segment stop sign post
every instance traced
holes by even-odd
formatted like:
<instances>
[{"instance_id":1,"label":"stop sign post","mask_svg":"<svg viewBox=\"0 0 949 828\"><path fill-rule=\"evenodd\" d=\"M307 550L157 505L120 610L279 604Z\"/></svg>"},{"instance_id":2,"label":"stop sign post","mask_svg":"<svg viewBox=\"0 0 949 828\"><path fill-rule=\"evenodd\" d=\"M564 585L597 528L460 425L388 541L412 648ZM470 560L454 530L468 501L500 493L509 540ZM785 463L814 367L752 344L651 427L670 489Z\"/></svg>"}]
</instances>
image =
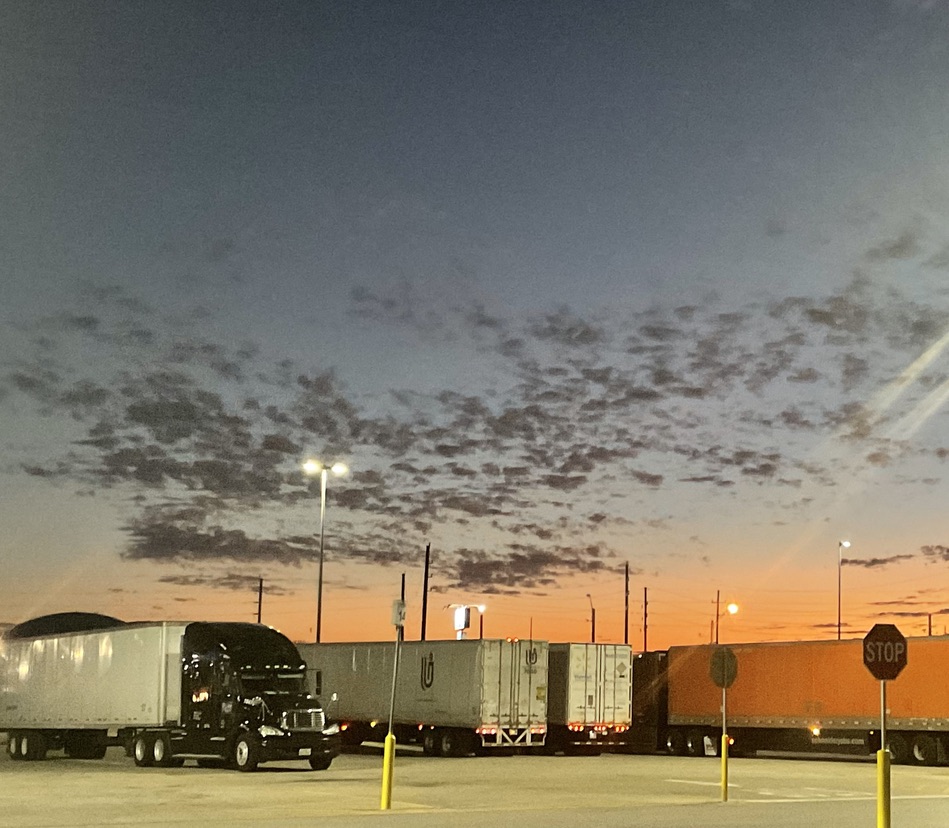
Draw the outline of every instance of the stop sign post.
<instances>
[{"instance_id":1,"label":"stop sign post","mask_svg":"<svg viewBox=\"0 0 949 828\"><path fill-rule=\"evenodd\" d=\"M737 677L738 664L736 654L729 647L717 647L711 652L710 661L710 676L715 685L722 689L722 721L721 754L722 761L721 770L721 785L722 801L728 801L728 747L727 724L727 688L731 686Z\"/></svg>"},{"instance_id":2,"label":"stop sign post","mask_svg":"<svg viewBox=\"0 0 949 828\"><path fill-rule=\"evenodd\" d=\"M890 828L890 787L889 754L886 747L886 681L896 679L907 663L907 644L906 639L896 626L891 624L876 624L863 639L863 662L873 676L881 682L881 739L878 759L877 824L878 828Z\"/></svg>"}]
</instances>

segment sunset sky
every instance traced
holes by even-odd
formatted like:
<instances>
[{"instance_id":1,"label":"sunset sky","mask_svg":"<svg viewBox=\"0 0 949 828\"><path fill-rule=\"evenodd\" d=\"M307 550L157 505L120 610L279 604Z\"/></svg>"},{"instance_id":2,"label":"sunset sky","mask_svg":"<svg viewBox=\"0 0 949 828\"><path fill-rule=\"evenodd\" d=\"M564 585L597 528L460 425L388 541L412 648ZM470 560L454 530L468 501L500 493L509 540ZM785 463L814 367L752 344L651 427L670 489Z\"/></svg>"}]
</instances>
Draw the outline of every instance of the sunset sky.
<instances>
[{"instance_id":1,"label":"sunset sky","mask_svg":"<svg viewBox=\"0 0 949 828\"><path fill-rule=\"evenodd\" d=\"M259 2L65 3L10 0L0 5L0 565L0 623L74 609L133 619L256 619L258 578L264 578L263 620L301 641L314 637L320 488L300 471L306 457L347 463L350 474L328 481L323 641L390 638L390 606L406 574L409 639L419 635L424 548L433 549L428 637L452 637L450 603L486 604L485 635L586 641L594 602L598 641L624 641L624 564L630 564L629 642L643 648L643 590L648 590L648 649L710 640L717 591L742 609L720 621L723 642L836 637L838 541L851 540L841 565L843 635L861 636L878 620L915 635L949 626L949 4L938 0L775 2Z\"/></svg>"}]
</instances>

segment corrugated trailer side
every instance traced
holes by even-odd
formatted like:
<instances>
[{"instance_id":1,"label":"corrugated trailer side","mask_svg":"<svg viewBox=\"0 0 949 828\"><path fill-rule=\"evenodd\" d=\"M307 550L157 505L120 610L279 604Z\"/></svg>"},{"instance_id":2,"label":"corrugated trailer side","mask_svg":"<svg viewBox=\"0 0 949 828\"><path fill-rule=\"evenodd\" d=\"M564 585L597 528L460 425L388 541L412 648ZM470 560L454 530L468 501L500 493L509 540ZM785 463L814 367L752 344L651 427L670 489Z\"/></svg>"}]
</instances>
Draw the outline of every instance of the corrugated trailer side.
<instances>
[{"instance_id":1,"label":"corrugated trailer side","mask_svg":"<svg viewBox=\"0 0 949 828\"><path fill-rule=\"evenodd\" d=\"M181 700L180 677L181 639L185 625L162 623L128 626L100 631L0 641L0 729L84 729L111 730L132 726L158 726L178 719Z\"/></svg>"},{"instance_id":2,"label":"corrugated trailer side","mask_svg":"<svg viewBox=\"0 0 949 828\"><path fill-rule=\"evenodd\" d=\"M760 748L772 745L777 749L842 747L874 749L880 725L880 686L863 664L862 638L839 641L788 642L728 645L738 660L737 678L727 694L729 730L737 737L754 736L745 742ZM949 684L939 679L949 668L949 637L909 638L907 646L907 668L887 686L889 744L894 760L933 763L946 754L945 738L949 730ZM721 726L721 690L712 683L708 667L713 646L671 647L668 656L668 719L670 726ZM697 752L688 732L680 729L671 747Z\"/></svg>"},{"instance_id":3,"label":"corrugated trailer side","mask_svg":"<svg viewBox=\"0 0 949 828\"><path fill-rule=\"evenodd\" d=\"M400 660L394 719L397 724L413 724L436 721L444 726L475 727L481 724L482 694L483 685L479 661L481 648L457 646L454 641L424 642L405 642L400 645ZM324 699L329 715L343 722L370 723L388 719L391 695L395 643L390 641L318 644L302 644L298 646L307 664L310 690Z\"/></svg>"},{"instance_id":4,"label":"corrugated trailer side","mask_svg":"<svg viewBox=\"0 0 949 828\"><path fill-rule=\"evenodd\" d=\"M546 719L547 679L547 642L517 642L487 639L481 640L402 642L393 721L400 741L421 741L426 752L453 755L480 746L542 743ZM357 642L298 645L307 664L311 691L322 697L329 715L344 724L352 742L382 737L388 722L395 642Z\"/></svg>"}]
</instances>

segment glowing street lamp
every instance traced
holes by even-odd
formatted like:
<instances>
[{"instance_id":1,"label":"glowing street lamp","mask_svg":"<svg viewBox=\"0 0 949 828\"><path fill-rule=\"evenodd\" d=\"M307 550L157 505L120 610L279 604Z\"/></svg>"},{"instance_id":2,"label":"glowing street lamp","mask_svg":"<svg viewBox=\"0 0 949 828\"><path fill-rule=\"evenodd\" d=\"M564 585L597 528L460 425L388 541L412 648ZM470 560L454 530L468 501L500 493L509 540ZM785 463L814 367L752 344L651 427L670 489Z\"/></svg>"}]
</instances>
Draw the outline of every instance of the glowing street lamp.
<instances>
[{"instance_id":1,"label":"glowing street lamp","mask_svg":"<svg viewBox=\"0 0 949 828\"><path fill-rule=\"evenodd\" d=\"M317 605L315 639L318 644L321 640L321 624L324 558L324 526L327 480L328 473L338 476L346 474L348 470L347 466L341 462L337 462L328 467L315 459L307 459L303 465L303 470L306 475L311 476L320 475L320 526L319 559Z\"/></svg>"},{"instance_id":2,"label":"glowing street lamp","mask_svg":"<svg viewBox=\"0 0 949 828\"><path fill-rule=\"evenodd\" d=\"M841 540L838 544L838 580L837 613L837 639L841 641L841 592L842 580L841 576L842 562L842 553L843 549L848 549L851 545L850 540Z\"/></svg>"}]
</instances>

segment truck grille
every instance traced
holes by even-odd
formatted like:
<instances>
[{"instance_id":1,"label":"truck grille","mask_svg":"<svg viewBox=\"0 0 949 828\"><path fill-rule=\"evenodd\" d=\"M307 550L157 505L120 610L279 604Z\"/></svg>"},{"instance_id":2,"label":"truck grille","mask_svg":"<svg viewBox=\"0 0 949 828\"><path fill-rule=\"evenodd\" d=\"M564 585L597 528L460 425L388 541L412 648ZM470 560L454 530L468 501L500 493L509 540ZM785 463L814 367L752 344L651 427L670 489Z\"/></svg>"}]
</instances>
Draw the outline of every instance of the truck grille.
<instances>
[{"instance_id":1,"label":"truck grille","mask_svg":"<svg viewBox=\"0 0 949 828\"><path fill-rule=\"evenodd\" d=\"M282 721L283 729L294 731L322 731L325 726L325 714L321 709L315 710L291 710L283 714Z\"/></svg>"}]
</instances>

